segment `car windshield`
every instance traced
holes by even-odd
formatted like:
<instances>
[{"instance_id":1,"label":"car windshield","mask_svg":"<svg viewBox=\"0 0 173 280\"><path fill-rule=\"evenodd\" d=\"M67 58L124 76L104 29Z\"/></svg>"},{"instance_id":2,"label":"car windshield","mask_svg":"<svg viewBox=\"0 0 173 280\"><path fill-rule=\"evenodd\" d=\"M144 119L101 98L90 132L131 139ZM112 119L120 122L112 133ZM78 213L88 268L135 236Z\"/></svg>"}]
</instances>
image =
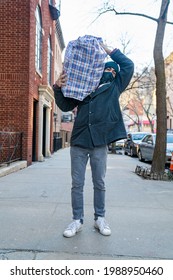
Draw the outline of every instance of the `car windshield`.
<instances>
[{"instance_id":1,"label":"car windshield","mask_svg":"<svg viewBox=\"0 0 173 280\"><path fill-rule=\"evenodd\" d=\"M132 139L135 140L140 140L147 134L134 134L133 136L132 134Z\"/></svg>"},{"instance_id":2,"label":"car windshield","mask_svg":"<svg viewBox=\"0 0 173 280\"><path fill-rule=\"evenodd\" d=\"M173 143L173 134L171 135L167 135L167 143Z\"/></svg>"}]
</instances>

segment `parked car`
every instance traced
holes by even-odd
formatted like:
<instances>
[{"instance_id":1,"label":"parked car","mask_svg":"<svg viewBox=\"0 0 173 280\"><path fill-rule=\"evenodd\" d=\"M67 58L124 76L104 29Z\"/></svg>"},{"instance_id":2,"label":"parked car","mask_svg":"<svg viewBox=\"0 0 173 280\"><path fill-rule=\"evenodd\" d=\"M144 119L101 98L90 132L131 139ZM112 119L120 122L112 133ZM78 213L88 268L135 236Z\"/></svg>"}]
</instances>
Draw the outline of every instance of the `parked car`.
<instances>
[{"instance_id":1,"label":"parked car","mask_svg":"<svg viewBox=\"0 0 173 280\"><path fill-rule=\"evenodd\" d=\"M154 152L155 145L156 139L156 134L152 134L152 133L144 137L140 144L139 145L138 153L138 157L140 161L152 161ZM173 134L167 133L166 153L166 161L167 165L169 163L170 165L171 158L173 151Z\"/></svg>"},{"instance_id":2,"label":"parked car","mask_svg":"<svg viewBox=\"0 0 173 280\"><path fill-rule=\"evenodd\" d=\"M133 156L137 156L138 152L138 146L141 141L144 137L145 136L149 133L147 132L132 132L127 134L127 138L124 143L124 153L125 155L129 155L133 157Z\"/></svg>"},{"instance_id":3,"label":"parked car","mask_svg":"<svg viewBox=\"0 0 173 280\"><path fill-rule=\"evenodd\" d=\"M124 143L125 139L120 139L122 140L119 140L110 144L108 147L109 151L114 152L116 152L118 150L122 150L124 147Z\"/></svg>"},{"instance_id":4,"label":"parked car","mask_svg":"<svg viewBox=\"0 0 173 280\"><path fill-rule=\"evenodd\" d=\"M124 147L124 145L125 139L120 139L122 140L119 140L115 142L116 146L116 149L123 149Z\"/></svg>"}]
</instances>

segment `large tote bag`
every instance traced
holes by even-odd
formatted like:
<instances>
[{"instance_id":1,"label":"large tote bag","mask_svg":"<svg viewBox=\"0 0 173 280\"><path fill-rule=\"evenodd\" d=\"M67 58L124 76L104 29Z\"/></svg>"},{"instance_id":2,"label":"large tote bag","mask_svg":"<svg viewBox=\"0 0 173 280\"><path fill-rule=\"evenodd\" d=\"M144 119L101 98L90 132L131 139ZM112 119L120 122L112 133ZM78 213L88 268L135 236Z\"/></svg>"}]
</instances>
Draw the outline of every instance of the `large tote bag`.
<instances>
[{"instance_id":1,"label":"large tote bag","mask_svg":"<svg viewBox=\"0 0 173 280\"><path fill-rule=\"evenodd\" d=\"M107 54L100 44L103 43L102 38L88 35L84 35L86 36L80 37L76 40L70 41L67 46L64 58L64 70L67 75L67 82L66 86L62 87L62 91L64 96L76 99L81 101L95 90L98 86L104 70L104 65L105 65L104 61L107 55Z\"/></svg>"}]
</instances>

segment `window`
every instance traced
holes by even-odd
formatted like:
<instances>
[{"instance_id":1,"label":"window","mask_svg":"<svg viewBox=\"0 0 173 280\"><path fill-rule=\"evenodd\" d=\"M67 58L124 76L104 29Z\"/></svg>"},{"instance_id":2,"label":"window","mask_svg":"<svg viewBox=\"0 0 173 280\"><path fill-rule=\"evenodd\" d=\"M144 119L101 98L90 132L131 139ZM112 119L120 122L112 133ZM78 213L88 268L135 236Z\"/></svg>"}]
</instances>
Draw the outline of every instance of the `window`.
<instances>
[{"instance_id":1,"label":"window","mask_svg":"<svg viewBox=\"0 0 173 280\"><path fill-rule=\"evenodd\" d=\"M147 141L148 143L153 145L153 139L152 135L149 135Z\"/></svg>"},{"instance_id":2,"label":"window","mask_svg":"<svg viewBox=\"0 0 173 280\"><path fill-rule=\"evenodd\" d=\"M173 143L173 135L167 135L167 143Z\"/></svg>"},{"instance_id":3,"label":"window","mask_svg":"<svg viewBox=\"0 0 173 280\"><path fill-rule=\"evenodd\" d=\"M73 114L70 112L66 112L68 113L63 113L61 117L61 121L64 122L72 122L73 118Z\"/></svg>"},{"instance_id":4,"label":"window","mask_svg":"<svg viewBox=\"0 0 173 280\"><path fill-rule=\"evenodd\" d=\"M144 134L134 134L133 136L132 134L132 139L135 140L140 140L146 135Z\"/></svg>"},{"instance_id":5,"label":"window","mask_svg":"<svg viewBox=\"0 0 173 280\"><path fill-rule=\"evenodd\" d=\"M35 64L36 70L40 72L41 74L42 70L42 58L41 60L42 56L42 29L41 12L39 6L37 6L36 11L36 34L35 51Z\"/></svg>"},{"instance_id":6,"label":"window","mask_svg":"<svg viewBox=\"0 0 173 280\"><path fill-rule=\"evenodd\" d=\"M52 59L52 55L51 40L49 36L48 41L48 46L47 61L47 80L49 84L50 86L51 84L51 73Z\"/></svg>"}]
</instances>

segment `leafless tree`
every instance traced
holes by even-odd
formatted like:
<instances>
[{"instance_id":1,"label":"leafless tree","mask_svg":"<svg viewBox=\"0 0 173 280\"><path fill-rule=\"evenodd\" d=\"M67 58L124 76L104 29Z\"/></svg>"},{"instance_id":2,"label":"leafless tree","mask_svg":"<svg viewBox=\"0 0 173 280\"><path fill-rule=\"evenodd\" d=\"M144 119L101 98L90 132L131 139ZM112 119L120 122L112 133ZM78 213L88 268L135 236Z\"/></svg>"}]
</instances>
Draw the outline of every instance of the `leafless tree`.
<instances>
[{"instance_id":1,"label":"leafless tree","mask_svg":"<svg viewBox=\"0 0 173 280\"><path fill-rule=\"evenodd\" d=\"M119 40L122 47L122 51L125 55L129 55L131 53L131 49L130 51L129 47L131 43L131 39L129 37L127 32L124 34L122 33Z\"/></svg>"},{"instance_id":2,"label":"leafless tree","mask_svg":"<svg viewBox=\"0 0 173 280\"><path fill-rule=\"evenodd\" d=\"M120 98L120 102L123 114L125 116L133 122L133 125L137 125L138 131L141 131L142 127L143 116L145 115L149 122L151 132L154 132L154 127L153 120L155 116L154 104L154 100L155 94L154 95L155 81L154 70L153 68L149 69L146 66L141 73L137 73L134 75L132 80L130 84Z\"/></svg>"}]
</instances>

